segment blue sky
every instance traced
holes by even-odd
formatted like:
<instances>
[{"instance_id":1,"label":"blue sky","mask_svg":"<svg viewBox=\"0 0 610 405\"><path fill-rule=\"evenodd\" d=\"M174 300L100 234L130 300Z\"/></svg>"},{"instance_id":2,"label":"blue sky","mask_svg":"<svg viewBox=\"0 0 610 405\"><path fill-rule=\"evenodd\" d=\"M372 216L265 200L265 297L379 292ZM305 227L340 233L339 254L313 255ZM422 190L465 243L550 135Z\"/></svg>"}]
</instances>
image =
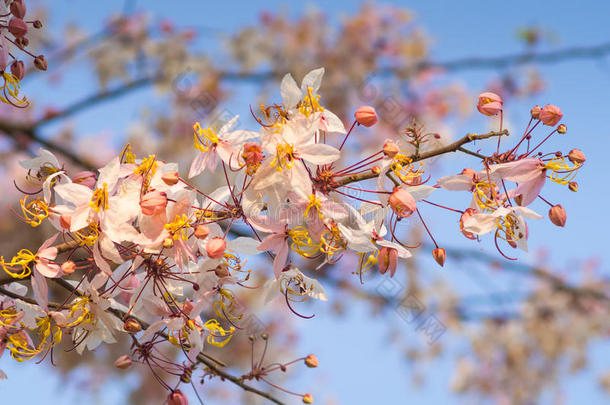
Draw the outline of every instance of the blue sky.
<instances>
[{"instance_id":1,"label":"blue sky","mask_svg":"<svg viewBox=\"0 0 610 405\"><path fill-rule=\"evenodd\" d=\"M579 174L579 193L569 193L554 185L547 186L546 196L563 204L569 214L566 229L556 228L546 220L531 224L531 252L549 245L552 262L566 271L574 260L597 256L607 269L607 237L605 232L609 224L606 156L610 131L607 121L610 89L610 58L601 61L581 60L542 66L541 70L550 87L542 95L526 102L511 102L506 105L508 115L517 128L526 123L530 105L552 103L562 108L569 133L552 144L564 150L578 147L587 154L587 164ZM343 404L444 402L450 404L463 402L448 391L448 381L453 365L449 358L430 364L427 383L418 390L411 385L407 362L388 341L389 324L397 325L408 339L422 339L415 330L395 314L374 318L364 305L352 303L347 319L337 319L326 311L323 304L315 305L316 319L302 322L301 353L315 352L323 365L317 370L299 370L298 385L321 400L338 399ZM417 20L433 39L432 52L434 59L443 61L468 56L496 56L520 51L522 47L515 37L516 30L526 25L537 24L556 33L559 42L546 48L593 45L610 40L610 29L607 24L610 3L595 1L571 1L537 2L526 1L494 2L465 1L411 2L390 1L385 3L403 5L415 11ZM133 2L136 8L148 10L155 18L170 18L182 26L208 27L229 33L246 24L254 24L261 9L283 10L296 16L310 5L326 10L336 23L342 14L352 14L360 7L358 1L294 2L271 1L261 2L219 2L185 1L178 6L155 0ZM0 365L10 376L9 382L0 383L2 398L37 403L56 395L61 384L47 368L31 363L17 365L5 355L0 361ZM136 118L139 106L145 105L152 92L144 89L114 104L105 104L73 118L74 125L83 133L96 133L106 128L120 137L130 121ZM119 9L122 2L93 2L56 0L52 4L51 23L55 28L65 22L77 20L94 31L110 13ZM601 342L594 347L594 359L588 371L571 378L561 386L567 402L605 403L606 399L595 386L594 377L610 359L607 345ZM51 91L32 80L24 90L27 94L64 105L87 94L89 74L79 70ZM494 74L493 70L459 72L451 77L465 83L476 94ZM482 291L458 269L449 266L439 275L455 280L461 288ZM77 391L69 388L53 403L70 404L82 401ZM470 126L456 129L456 133L486 130L486 123L479 118L468 122ZM440 342L457 350L466 349L461 341L445 335ZM429 221L432 227L444 231L449 217L440 215ZM503 279L491 284L499 291L515 291ZM121 384L110 384L108 388L110 397L121 394ZM446 242L453 246L466 245L466 241L450 236ZM486 239L479 248L494 253L491 242ZM244 105L229 105L230 110L242 112ZM26 390L32 380L37 382L37 390ZM521 255L520 260L531 261L534 255ZM430 265L430 271L439 276L438 270ZM541 203L539 212L546 213L546 207ZM580 275L570 273L569 277L578 279ZM47 129L50 135L55 127L50 125ZM104 404L117 403L105 398ZM543 403L551 402L547 395Z\"/></svg>"}]
</instances>

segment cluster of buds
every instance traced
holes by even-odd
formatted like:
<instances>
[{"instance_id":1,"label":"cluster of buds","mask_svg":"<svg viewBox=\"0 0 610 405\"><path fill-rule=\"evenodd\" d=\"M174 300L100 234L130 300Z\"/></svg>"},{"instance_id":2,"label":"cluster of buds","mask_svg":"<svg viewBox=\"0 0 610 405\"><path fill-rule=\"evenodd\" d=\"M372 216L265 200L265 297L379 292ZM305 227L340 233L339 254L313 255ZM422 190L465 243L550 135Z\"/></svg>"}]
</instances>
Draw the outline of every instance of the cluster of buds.
<instances>
[{"instance_id":1,"label":"cluster of buds","mask_svg":"<svg viewBox=\"0 0 610 405\"><path fill-rule=\"evenodd\" d=\"M24 61L15 57L15 50L20 50L32 58L34 66L38 69L43 71L47 70L47 62L44 55L35 55L28 50L29 41L27 37L30 27L37 29L42 28L42 22L38 20L29 21L25 19L26 15L26 5L24 0L12 0L5 3L8 8L0 17L0 70L3 79L2 92L0 96L0 100L5 103L13 105L17 107L25 107L29 104L25 98L19 98L19 83L24 77L26 73L26 69Z\"/></svg>"}]
</instances>

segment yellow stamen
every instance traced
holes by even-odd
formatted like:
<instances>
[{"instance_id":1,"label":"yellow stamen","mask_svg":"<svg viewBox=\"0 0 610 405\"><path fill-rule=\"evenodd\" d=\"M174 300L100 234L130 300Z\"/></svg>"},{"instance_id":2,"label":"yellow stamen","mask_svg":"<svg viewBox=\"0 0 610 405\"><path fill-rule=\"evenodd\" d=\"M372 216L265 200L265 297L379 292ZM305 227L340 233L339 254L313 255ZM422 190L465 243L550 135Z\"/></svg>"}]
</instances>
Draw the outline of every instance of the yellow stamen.
<instances>
[{"instance_id":1,"label":"yellow stamen","mask_svg":"<svg viewBox=\"0 0 610 405\"><path fill-rule=\"evenodd\" d=\"M165 225L165 229L167 229L174 240L178 240L181 237L183 241L187 241L188 239L187 231L190 226L191 228L188 217L184 214L180 215L176 215L174 221Z\"/></svg>"},{"instance_id":2,"label":"yellow stamen","mask_svg":"<svg viewBox=\"0 0 610 405\"><path fill-rule=\"evenodd\" d=\"M201 127L199 122L193 125L194 131L194 147L202 152L206 152L213 147L219 143L219 139L215 127L210 127L205 129Z\"/></svg>"},{"instance_id":3,"label":"yellow stamen","mask_svg":"<svg viewBox=\"0 0 610 405\"><path fill-rule=\"evenodd\" d=\"M239 313L243 308L237 300L233 293L229 290L225 289L220 289L219 294L219 298L213 303L213 307L217 316L221 317L233 322L242 319L244 313Z\"/></svg>"},{"instance_id":4,"label":"yellow stamen","mask_svg":"<svg viewBox=\"0 0 610 405\"><path fill-rule=\"evenodd\" d=\"M26 249L22 249L12 258L10 262L6 262L3 256L0 259L0 265L7 274L14 278L22 279L28 277L31 273L30 264L38 260L37 256L33 254L33 253Z\"/></svg>"},{"instance_id":5,"label":"yellow stamen","mask_svg":"<svg viewBox=\"0 0 610 405\"><path fill-rule=\"evenodd\" d=\"M574 179L576 175L578 170L582 165L578 163L570 164L564 156L560 156L553 159L545 164L545 168L552 171L551 175L549 176L550 180L561 185L565 185L569 183Z\"/></svg>"},{"instance_id":6,"label":"yellow stamen","mask_svg":"<svg viewBox=\"0 0 610 405\"><path fill-rule=\"evenodd\" d=\"M122 151L120 155L121 157L121 163L125 163L134 164L136 160L136 155L132 151L132 150L130 143L126 144Z\"/></svg>"},{"instance_id":7,"label":"yellow stamen","mask_svg":"<svg viewBox=\"0 0 610 405\"><path fill-rule=\"evenodd\" d=\"M2 75L4 82L1 87L0 96L0 100L5 103L13 105L19 107L26 107L29 103L26 97L19 99L19 90L20 86L19 81L15 76L7 72L3 72Z\"/></svg>"},{"instance_id":8,"label":"yellow stamen","mask_svg":"<svg viewBox=\"0 0 610 405\"><path fill-rule=\"evenodd\" d=\"M312 95L313 88L309 87L307 88L308 93L306 97L298 104L298 109L304 116L309 117L312 113L317 112L321 112L325 110L319 103L320 95Z\"/></svg>"},{"instance_id":9,"label":"yellow stamen","mask_svg":"<svg viewBox=\"0 0 610 405\"><path fill-rule=\"evenodd\" d=\"M39 226L45 218L46 219L49 215L49 210L47 205L45 201L41 200L34 200L26 203L28 196L25 196L20 202L21 207L24 218L26 223L33 227Z\"/></svg>"},{"instance_id":10,"label":"yellow stamen","mask_svg":"<svg viewBox=\"0 0 610 405\"><path fill-rule=\"evenodd\" d=\"M393 157L393 162L390 168L393 174L397 177L404 183L409 183L416 179L420 178L424 172L423 165L420 161L417 169L409 157L403 153L398 153Z\"/></svg>"},{"instance_id":11,"label":"yellow stamen","mask_svg":"<svg viewBox=\"0 0 610 405\"><path fill-rule=\"evenodd\" d=\"M206 342L216 347L224 347L231 339L235 330L235 329L232 325L227 331L220 325L216 319L210 319L204 324L204 328L208 329L209 333ZM223 339L217 340L220 338L225 338Z\"/></svg>"},{"instance_id":12,"label":"yellow stamen","mask_svg":"<svg viewBox=\"0 0 610 405\"><path fill-rule=\"evenodd\" d=\"M288 231L289 236L292 240L291 249L303 257L308 258L314 257L319 253L320 249L320 243L314 243L310 236L308 230L302 226L298 226Z\"/></svg>"},{"instance_id":13,"label":"yellow stamen","mask_svg":"<svg viewBox=\"0 0 610 405\"><path fill-rule=\"evenodd\" d=\"M108 196L107 185L108 184L104 183L102 188L99 188L94 191L90 204L90 207L97 213L104 211L108 209Z\"/></svg>"},{"instance_id":14,"label":"yellow stamen","mask_svg":"<svg viewBox=\"0 0 610 405\"><path fill-rule=\"evenodd\" d=\"M287 143L278 143L276 147L276 153L274 158L270 165L270 166L275 167L277 171L281 171L286 168L291 169L294 165L294 151L293 146Z\"/></svg>"},{"instance_id":15,"label":"yellow stamen","mask_svg":"<svg viewBox=\"0 0 610 405\"><path fill-rule=\"evenodd\" d=\"M309 200L303 216L306 218L312 208L316 210L318 214L319 219L320 219L324 218L321 212L321 200L314 195L316 194L313 194L309 196L308 200Z\"/></svg>"}]
</instances>

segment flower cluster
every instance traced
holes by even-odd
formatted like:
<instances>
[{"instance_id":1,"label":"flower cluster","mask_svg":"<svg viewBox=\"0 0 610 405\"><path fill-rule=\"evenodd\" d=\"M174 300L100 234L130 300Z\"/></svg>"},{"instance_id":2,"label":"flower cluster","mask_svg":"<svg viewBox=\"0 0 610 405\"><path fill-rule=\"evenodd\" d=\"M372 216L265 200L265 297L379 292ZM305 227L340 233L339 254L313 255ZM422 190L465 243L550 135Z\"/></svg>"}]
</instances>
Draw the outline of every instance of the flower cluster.
<instances>
[{"instance_id":1,"label":"flower cluster","mask_svg":"<svg viewBox=\"0 0 610 405\"><path fill-rule=\"evenodd\" d=\"M346 253L358 257L358 267L349 270L360 278L372 268L394 276L400 260L410 258L412 247L398 238L398 228L418 217L436 246L431 255L442 266L445 262L445 250L437 244L419 209L422 203L459 212L460 231L471 240L490 232L510 246L525 249L528 235L525 219L541 217L528 207L538 196L547 178L575 190L574 176L585 160L583 152L572 150L569 154L536 152L553 133L566 133L559 108L550 105L532 110L532 119L517 144L500 153L501 136L508 134L500 122L499 131L481 135L471 134L439 149L421 152L424 145L439 136L413 124L399 138L386 140L375 153L339 167L347 159L343 147L359 127L372 128L378 121L374 107L361 106L347 131L342 120L323 106L319 90L324 72L322 67L306 74L299 85L289 73L281 81L281 103L261 107L251 113L259 125L257 130L237 129L237 116L219 128L194 125L193 144L196 153L185 178L177 166L154 155L138 158L129 145L97 172L68 173L51 152L42 149L39 156L22 163L30 180L40 184L40 191L21 200L21 218L33 228L48 221L57 231L34 253L24 248L11 258L0 257L0 266L7 276L0 276L0 314L0 343L18 362L49 353L67 335L78 352L94 349L102 343L114 343L122 333L133 339L132 352L118 359L115 366L125 369L135 362L146 365L169 392L168 403L186 403L184 393L158 375L159 368L187 383L199 363L206 364L204 377L225 376L207 352L211 347L224 348L239 330L244 311L237 298L239 288L258 289L249 284L252 271L247 262L270 259L274 264L259 295L267 302L280 295L289 309L304 319L295 306L310 299L327 300L323 284L301 270L307 260L320 267L338 262ZM429 158L458 151L478 157L482 165L481 170L465 169L459 175L442 177L432 186L421 162ZM428 199L438 189L467 191L473 195L471 205L463 211L434 203ZM477 107L484 115L502 115L502 100L494 93L483 93ZM271 371L286 369L286 364L263 367L263 358L238 382L255 379L272 384L266 378ZM497 137L497 151L489 157L463 148L471 141ZM227 183L212 192L195 187L190 178L218 176ZM186 356L186 364L175 364L162 354L166 343L180 348ZM549 215L553 223L564 226L566 215L561 205L552 205ZM70 292L61 302L50 301L49 282ZM540 141L533 142L533 131L540 124L554 129ZM304 364L314 368L318 361L308 355ZM300 395L305 403L313 402L311 394Z\"/></svg>"}]
</instances>

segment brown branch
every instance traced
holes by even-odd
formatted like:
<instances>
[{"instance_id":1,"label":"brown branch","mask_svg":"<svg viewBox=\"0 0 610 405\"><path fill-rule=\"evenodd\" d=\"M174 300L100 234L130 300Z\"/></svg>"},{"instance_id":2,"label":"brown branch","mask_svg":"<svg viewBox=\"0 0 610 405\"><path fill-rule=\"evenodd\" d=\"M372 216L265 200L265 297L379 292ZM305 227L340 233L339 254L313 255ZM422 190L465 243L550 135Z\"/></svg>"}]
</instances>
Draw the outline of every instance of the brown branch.
<instances>
[{"instance_id":1,"label":"brown branch","mask_svg":"<svg viewBox=\"0 0 610 405\"><path fill-rule=\"evenodd\" d=\"M0 132L4 133L7 137L12 138L18 145L20 138L25 137L34 142L52 151L60 154L64 156L74 163L89 170L94 170L94 165L76 154L70 150L53 141L42 138L31 124L11 122L4 120L0 120Z\"/></svg>"},{"instance_id":2,"label":"brown branch","mask_svg":"<svg viewBox=\"0 0 610 405\"><path fill-rule=\"evenodd\" d=\"M421 161L447 153L459 151L462 145L475 141L509 134L508 130L505 129L498 132L492 131L485 134L467 134L462 138L450 144L422 154L414 154L408 157L413 162ZM364 173L347 176L337 181L338 185L335 187L340 187L340 186L377 177L379 175L372 172Z\"/></svg>"}]
</instances>

